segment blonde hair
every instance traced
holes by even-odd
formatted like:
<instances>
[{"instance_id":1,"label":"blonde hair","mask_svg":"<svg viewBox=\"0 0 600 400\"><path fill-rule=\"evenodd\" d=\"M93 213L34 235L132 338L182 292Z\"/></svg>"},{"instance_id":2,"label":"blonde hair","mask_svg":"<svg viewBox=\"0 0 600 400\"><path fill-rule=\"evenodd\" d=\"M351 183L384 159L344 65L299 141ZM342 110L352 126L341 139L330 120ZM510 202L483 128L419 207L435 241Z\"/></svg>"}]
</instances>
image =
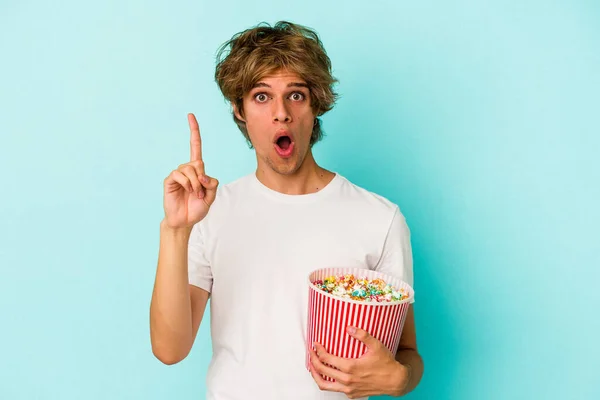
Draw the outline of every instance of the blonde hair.
<instances>
[{"instance_id":1,"label":"blonde hair","mask_svg":"<svg viewBox=\"0 0 600 400\"><path fill-rule=\"evenodd\" d=\"M311 107L317 117L332 109L339 95L333 91L333 85L338 81L332 75L331 62L316 32L304 26L285 21L279 21L272 27L264 23L236 34L219 48L217 55L217 64L215 74L215 79L225 99L234 104L243 117L243 98L262 77L281 69L298 74L308 85L311 98ZM311 146L323 137L320 118L316 118L310 142ZM233 111L233 119L252 148L245 122L237 118Z\"/></svg>"}]
</instances>

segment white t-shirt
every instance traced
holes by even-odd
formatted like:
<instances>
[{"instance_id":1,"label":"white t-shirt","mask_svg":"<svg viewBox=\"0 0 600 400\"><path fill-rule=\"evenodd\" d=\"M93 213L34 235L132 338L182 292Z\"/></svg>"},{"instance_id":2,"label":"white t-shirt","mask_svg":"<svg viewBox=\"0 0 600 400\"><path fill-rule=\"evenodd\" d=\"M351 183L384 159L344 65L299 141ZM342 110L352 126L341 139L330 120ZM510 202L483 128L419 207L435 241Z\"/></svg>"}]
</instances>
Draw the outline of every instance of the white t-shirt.
<instances>
[{"instance_id":1,"label":"white t-shirt","mask_svg":"<svg viewBox=\"0 0 600 400\"><path fill-rule=\"evenodd\" d=\"M373 269L396 276L413 286L412 256L409 231L404 217L395 204L382 197L357 186L338 174L323 188L315 193L303 195L287 195L265 187L253 173L219 188L216 199L205 219L194 226L189 243L188 267L189 283L211 292L210 309L213 354L207 376L207 400L244 400L248 399L277 400L348 399L344 394L321 391L305 367L305 359L308 294L307 282L309 273L318 268L333 267L357 267Z\"/></svg>"}]
</instances>

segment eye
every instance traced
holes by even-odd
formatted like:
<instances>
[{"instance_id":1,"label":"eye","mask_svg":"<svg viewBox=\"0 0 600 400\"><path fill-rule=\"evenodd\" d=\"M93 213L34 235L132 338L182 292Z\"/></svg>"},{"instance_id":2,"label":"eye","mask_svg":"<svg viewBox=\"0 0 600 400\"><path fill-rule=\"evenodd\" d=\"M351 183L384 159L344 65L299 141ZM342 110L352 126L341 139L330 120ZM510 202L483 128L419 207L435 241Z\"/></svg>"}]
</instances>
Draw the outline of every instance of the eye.
<instances>
[{"instance_id":1,"label":"eye","mask_svg":"<svg viewBox=\"0 0 600 400\"><path fill-rule=\"evenodd\" d=\"M268 100L268 96L264 93L260 92L262 93L256 93L254 97L257 102L262 103L267 101Z\"/></svg>"},{"instance_id":2,"label":"eye","mask_svg":"<svg viewBox=\"0 0 600 400\"><path fill-rule=\"evenodd\" d=\"M300 92L293 92L290 96L290 98L294 101L299 101L304 100L305 96L304 93Z\"/></svg>"}]
</instances>

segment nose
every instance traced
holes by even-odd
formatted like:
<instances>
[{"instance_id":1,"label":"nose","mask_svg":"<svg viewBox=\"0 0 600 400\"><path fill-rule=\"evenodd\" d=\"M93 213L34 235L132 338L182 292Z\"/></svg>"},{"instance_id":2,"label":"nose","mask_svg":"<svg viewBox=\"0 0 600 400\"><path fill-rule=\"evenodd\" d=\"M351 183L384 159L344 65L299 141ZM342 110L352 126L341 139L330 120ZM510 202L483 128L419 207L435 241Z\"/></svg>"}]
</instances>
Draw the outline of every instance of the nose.
<instances>
[{"instance_id":1,"label":"nose","mask_svg":"<svg viewBox=\"0 0 600 400\"><path fill-rule=\"evenodd\" d=\"M272 103L273 105L273 122L286 122L288 123L292 121L291 113L289 111L284 99L280 98Z\"/></svg>"}]
</instances>

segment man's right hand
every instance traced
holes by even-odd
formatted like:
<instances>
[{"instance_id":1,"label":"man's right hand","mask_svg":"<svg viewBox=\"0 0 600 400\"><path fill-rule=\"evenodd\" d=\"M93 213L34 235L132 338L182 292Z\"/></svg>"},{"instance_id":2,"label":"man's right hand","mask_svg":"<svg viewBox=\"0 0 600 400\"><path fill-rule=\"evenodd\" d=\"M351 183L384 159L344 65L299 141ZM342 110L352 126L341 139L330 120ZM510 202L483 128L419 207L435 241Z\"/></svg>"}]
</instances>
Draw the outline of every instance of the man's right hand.
<instances>
[{"instance_id":1,"label":"man's right hand","mask_svg":"<svg viewBox=\"0 0 600 400\"><path fill-rule=\"evenodd\" d=\"M209 177L205 173L204 164L202 160L202 150L199 126L193 114L188 114L188 120L190 128L190 162L181 165L164 180L164 198L165 224L171 228L190 228L205 217L215 199L218 183L217 179Z\"/></svg>"}]
</instances>

